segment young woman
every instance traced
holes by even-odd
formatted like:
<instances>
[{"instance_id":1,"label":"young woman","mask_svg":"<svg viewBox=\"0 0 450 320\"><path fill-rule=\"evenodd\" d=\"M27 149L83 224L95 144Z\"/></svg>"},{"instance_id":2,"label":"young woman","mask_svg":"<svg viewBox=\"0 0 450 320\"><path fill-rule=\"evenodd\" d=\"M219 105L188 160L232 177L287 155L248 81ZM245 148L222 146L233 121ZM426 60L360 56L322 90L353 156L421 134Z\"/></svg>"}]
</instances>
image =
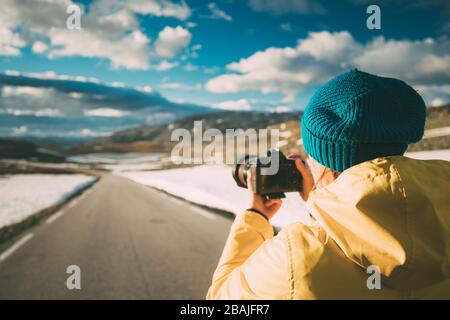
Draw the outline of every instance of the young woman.
<instances>
[{"instance_id":1,"label":"young woman","mask_svg":"<svg viewBox=\"0 0 450 320\"><path fill-rule=\"evenodd\" d=\"M306 208L315 221L311 227L297 222L288 226L275 236L269 221L281 207L281 200L264 200L256 194L252 194L252 207L236 217L207 295L208 299L450 299L450 162L433 160L424 161L411 159L403 156L408 144L420 140L423 135L426 111L424 102L418 93L404 82L396 79L380 77L353 69L332 79L316 92L307 107L302 118L302 137L304 146L309 156L305 165L300 159L296 160L297 167L303 177L303 191L300 195L306 202Z\"/></svg>"}]
</instances>

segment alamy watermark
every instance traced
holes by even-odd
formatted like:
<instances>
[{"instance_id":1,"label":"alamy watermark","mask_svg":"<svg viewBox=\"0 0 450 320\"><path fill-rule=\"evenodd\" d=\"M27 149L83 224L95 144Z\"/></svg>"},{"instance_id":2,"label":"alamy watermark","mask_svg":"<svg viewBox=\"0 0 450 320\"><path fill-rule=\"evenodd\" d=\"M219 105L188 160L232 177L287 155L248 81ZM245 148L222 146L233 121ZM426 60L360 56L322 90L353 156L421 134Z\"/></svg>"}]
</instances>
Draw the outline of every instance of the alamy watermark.
<instances>
[{"instance_id":1,"label":"alamy watermark","mask_svg":"<svg viewBox=\"0 0 450 320\"><path fill-rule=\"evenodd\" d=\"M375 265L371 265L367 267L366 272L366 273L371 275L367 278L366 284L368 289L371 290L377 289L377 290L381 289L381 272L379 267Z\"/></svg>"},{"instance_id":2,"label":"alamy watermark","mask_svg":"<svg viewBox=\"0 0 450 320\"><path fill-rule=\"evenodd\" d=\"M69 14L68 18L66 19L66 23L67 29L72 30L77 30L81 29L81 12L82 14L81 8L77 5L72 4L67 7L66 12L68 14Z\"/></svg>"},{"instance_id":3,"label":"alamy watermark","mask_svg":"<svg viewBox=\"0 0 450 320\"><path fill-rule=\"evenodd\" d=\"M367 7L366 12L366 13L371 15L366 19L366 25L369 30L377 29L380 30L381 28L381 10L379 6L377 5L371 5Z\"/></svg>"},{"instance_id":4,"label":"alamy watermark","mask_svg":"<svg viewBox=\"0 0 450 320\"><path fill-rule=\"evenodd\" d=\"M223 132L216 128L210 128L204 131L202 121L194 121L194 125L191 131L185 128L178 128L172 131L171 136L171 141L176 143L171 152L171 160L175 165L188 164L231 164L243 163L245 154L264 156L269 150L278 148L280 144L278 129L260 129L258 130L251 128L245 130L241 129L227 129ZM279 166L278 155L275 154L268 163L262 163L268 165L266 175L277 174ZM262 158L261 161L270 160L267 158Z\"/></svg>"},{"instance_id":5,"label":"alamy watermark","mask_svg":"<svg viewBox=\"0 0 450 320\"><path fill-rule=\"evenodd\" d=\"M71 265L67 267L66 272L66 273L70 275L67 279L66 281L66 285L67 289L72 290L81 290L81 270L79 266L77 265Z\"/></svg>"}]
</instances>

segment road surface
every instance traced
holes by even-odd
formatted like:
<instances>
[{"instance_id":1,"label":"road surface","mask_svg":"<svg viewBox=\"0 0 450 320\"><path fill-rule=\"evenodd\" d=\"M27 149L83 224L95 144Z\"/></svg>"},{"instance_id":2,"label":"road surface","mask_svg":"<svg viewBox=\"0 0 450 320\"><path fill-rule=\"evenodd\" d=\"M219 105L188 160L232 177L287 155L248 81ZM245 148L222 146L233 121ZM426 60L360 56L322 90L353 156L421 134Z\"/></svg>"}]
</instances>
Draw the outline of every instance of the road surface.
<instances>
[{"instance_id":1,"label":"road surface","mask_svg":"<svg viewBox=\"0 0 450 320\"><path fill-rule=\"evenodd\" d=\"M217 263L232 221L228 218L204 210L155 190L120 177L106 174L90 189L64 206L62 210L33 228L26 231L11 241L0 245L0 299L203 299L209 286L214 269ZM69 290L66 286L67 279L71 274L65 272L70 265L79 266L81 271L81 290Z\"/></svg>"}]
</instances>

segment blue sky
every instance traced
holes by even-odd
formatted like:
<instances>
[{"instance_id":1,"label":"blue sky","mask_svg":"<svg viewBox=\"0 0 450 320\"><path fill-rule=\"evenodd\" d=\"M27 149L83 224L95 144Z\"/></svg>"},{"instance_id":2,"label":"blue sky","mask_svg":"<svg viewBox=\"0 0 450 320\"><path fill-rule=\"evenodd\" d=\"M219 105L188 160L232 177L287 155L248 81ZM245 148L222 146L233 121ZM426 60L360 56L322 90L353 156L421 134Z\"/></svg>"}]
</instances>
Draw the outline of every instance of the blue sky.
<instances>
[{"instance_id":1,"label":"blue sky","mask_svg":"<svg viewBox=\"0 0 450 320\"><path fill-rule=\"evenodd\" d=\"M428 104L437 105L450 101L450 6L448 1L435 0L423 1L390 0L380 1L352 0L334 1L312 0L227 0L207 1L191 0L113 1L107 0L78 1L66 0L45 2L37 0L23 1L3 0L0 14L0 72L29 79L39 78L101 83L113 89L124 86L162 96L170 102L182 104L186 103L226 109L281 111L303 109L316 88L323 82L341 72L354 67L378 74L400 78L411 84L421 93ZM43 96L37 91L6 88L4 83L0 111L9 116L21 116L21 112L14 112L16 100L6 101L20 95L22 100L27 94L36 99ZM82 11L81 30L67 30L65 9L72 4L79 5ZM377 4L381 10L381 30L369 30L366 26L368 4ZM97 106L101 117L120 116L112 110L114 106ZM100 116L85 112L84 116ZM51 104L51 99L47 97L46 104ZM26 81L20 85L27 87Z\"/></svg>"}]
</instances>

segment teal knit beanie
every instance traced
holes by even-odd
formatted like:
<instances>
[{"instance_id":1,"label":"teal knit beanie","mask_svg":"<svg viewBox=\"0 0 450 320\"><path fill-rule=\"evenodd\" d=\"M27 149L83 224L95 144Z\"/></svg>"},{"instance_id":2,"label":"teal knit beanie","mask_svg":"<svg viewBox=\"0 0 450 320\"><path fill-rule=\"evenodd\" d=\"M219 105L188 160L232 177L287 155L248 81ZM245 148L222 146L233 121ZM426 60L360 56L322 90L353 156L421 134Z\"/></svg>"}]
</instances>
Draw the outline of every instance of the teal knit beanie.
<instances>
[{"instance_id":1,"label":"teal knit beanie","mask_svg":"<svg viewBox=\"0 0 450 320\"><path fill-rule=\"evenodd\" d=\"M344 73L332 79L321 87L311 99L304 112L302 119L302 139L305 150L311 157L326 167L338 172L365 161L383 156L396 155L403 155L409 143L417 142L422 137L424 129L426 109L423 99L414 89L401 80L373 75L355 69Z\"/></svg>"}]
</instances>

